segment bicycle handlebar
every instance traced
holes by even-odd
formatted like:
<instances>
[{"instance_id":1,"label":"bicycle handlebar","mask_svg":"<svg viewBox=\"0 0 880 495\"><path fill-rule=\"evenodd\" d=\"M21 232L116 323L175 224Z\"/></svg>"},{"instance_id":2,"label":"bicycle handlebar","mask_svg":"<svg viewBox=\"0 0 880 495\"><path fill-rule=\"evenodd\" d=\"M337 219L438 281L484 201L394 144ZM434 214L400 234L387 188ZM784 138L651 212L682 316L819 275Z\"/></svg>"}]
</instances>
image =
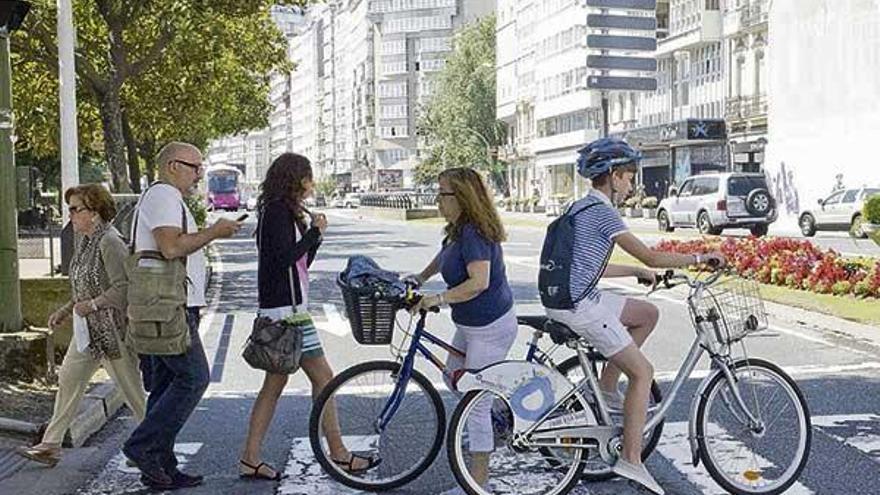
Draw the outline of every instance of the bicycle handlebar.
<instances>
[{"instance_id":1,"label":"bicycle handlebar","mask_svg":"<svg viewBox=\"0 0 880 495\"><path fill-rule=\"evenodd\" d=\"M664 289L668 290L680 285L687 285L692 289L710 286L717 282L721 276L731 272L727 269L720 269L718 261L711 258L707 264L714 269L713 273L704 279L700 279L699 276L692 277L688 275L670 269L661 274L655 274L655 279L653 282L646 279L639 279L639 283L652 286L646 295L650 295L659 290Z\"/></svg>"}]
</instances>

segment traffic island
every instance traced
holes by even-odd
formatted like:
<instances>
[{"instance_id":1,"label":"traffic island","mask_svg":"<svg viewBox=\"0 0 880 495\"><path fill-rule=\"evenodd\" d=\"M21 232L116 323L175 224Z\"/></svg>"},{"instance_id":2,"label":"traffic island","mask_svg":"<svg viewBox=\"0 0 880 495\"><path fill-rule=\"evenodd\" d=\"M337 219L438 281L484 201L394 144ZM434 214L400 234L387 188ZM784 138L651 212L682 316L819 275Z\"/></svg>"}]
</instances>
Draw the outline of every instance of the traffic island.
<instances>
[{"instance_id":1,"label":"traffic island","mask_svg":"<svg viewBox=\"0 0 880 495\"><path fill-rule=\"evenodd\" d=\"M440 217L439 212L436 208L394 208L372 207L361 207L359 210L364 214L373 217L387 219L406 221Z\"/></svg>"}]
</instances>

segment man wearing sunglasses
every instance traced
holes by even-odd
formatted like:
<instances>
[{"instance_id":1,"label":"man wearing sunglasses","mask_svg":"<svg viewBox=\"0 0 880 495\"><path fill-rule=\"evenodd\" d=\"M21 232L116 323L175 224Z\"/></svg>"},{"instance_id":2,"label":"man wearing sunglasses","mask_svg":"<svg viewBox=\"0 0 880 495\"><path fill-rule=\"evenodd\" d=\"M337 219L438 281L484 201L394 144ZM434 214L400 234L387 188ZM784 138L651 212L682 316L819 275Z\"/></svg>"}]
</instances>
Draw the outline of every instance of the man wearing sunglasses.
<instances>
[{"instance_id":1,"label":"man wearing sunglasses","mask_svg":"<svg viewBox=\"0 0 880 495\"><path fill-rule=\"evenodd\" d=\"M163 147L156 158L160 181L143 193L133 218L132 236L135 252L158 251L168 260L186 257L187 287L186 316L191 342L185 354L141 355L145 383L150 392L145 419L134 431L123 448L125 455L138 466L142 474L141 481L150 488L165 490L200 485L203 477L186 474L178 470L173 448L176 437L200 400L209 383L209 366L198 332L200 308L205 306L205 273L206 263L202 248L215 239L231 237L241 228L240 222L223 219L200 231L182 198L195 193L203 168L201 152L192 144L173 142ZM154 261L142 258L138 263Z\"/></svg>"}]
</instances>

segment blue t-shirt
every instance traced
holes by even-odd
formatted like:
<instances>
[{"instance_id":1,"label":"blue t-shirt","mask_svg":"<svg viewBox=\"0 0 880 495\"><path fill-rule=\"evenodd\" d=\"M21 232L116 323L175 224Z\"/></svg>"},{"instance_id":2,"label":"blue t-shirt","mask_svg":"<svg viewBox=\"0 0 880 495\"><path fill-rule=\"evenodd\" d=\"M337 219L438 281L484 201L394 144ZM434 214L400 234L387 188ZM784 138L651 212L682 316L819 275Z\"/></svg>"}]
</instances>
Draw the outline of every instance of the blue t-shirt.
<instances>
[{"instance_id":1,"label":"blue t-shirt","mask_svg":"<svg viewBox=\"0 0 880 495\"><path fill-rule=\"evenodd\" d=\"M574 238L570 279L571 296L577 301L587 298L598 303L599 297L598 283L615 243L614 238L627 231L627 227L616 210L605 195L594 188L588 195L574 203L570 212L575 213L583 209L589 208L575 216L574 227Z\"/></svg>"},{"instance_id":2,"label":"blue t-shirt","mask_svg":"<svg viewBox=\"0 0 880 495\"><path fill-rule=\"evenodd\" d=\"M488 325L508 312L513 307L513 295L507 280L501 244L487 239L470 223L462 227L461 236L457 240L447 243L442 249L440 255L440 270L448 289L459 285L468 279L467 265L472 262L485 260L491 262L489 287L475 298L465 302L450 304L453 322L463 325L478 327Z\"/></svg>"}]
</instances>

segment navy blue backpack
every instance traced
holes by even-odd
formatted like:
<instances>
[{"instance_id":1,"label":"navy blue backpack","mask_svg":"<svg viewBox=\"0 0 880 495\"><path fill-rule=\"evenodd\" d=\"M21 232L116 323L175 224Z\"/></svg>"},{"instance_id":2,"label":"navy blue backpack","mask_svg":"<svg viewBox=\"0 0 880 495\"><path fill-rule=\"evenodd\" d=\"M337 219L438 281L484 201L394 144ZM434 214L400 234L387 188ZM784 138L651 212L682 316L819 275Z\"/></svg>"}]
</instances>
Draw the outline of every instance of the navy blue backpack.
<instances>
[{"instance_id":1,"label":"navy blue backpack","mask_svg":"<svg viewBox=\"0 0 880 495\"><path fill-rule=\"evenodd\" d=\"M574 298L570 292L570 278L572 262L574 238L574 222L575 216L601 203L596 202L588 205L573 213L574 204L561 216L549 224L540 256L540 266L538 280L538 288L542 304L545 308L558 309L573 309L575 305L584 295Z\"/></svg>"}]
</instances>

